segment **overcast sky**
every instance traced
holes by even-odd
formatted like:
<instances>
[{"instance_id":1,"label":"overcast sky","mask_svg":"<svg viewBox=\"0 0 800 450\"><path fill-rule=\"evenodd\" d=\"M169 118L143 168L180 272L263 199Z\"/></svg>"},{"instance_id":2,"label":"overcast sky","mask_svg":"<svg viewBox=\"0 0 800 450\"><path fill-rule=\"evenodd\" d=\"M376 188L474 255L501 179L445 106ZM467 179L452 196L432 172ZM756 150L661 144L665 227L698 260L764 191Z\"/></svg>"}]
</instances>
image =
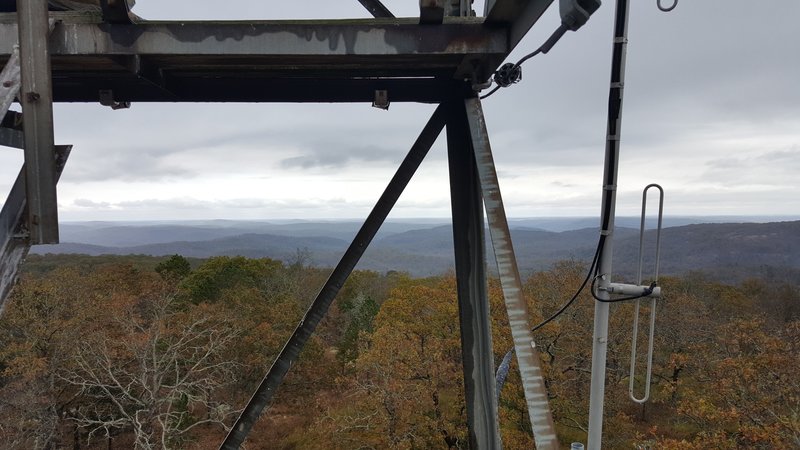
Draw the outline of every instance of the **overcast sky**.
<instances>
[{"instance_id":1,"label":"overcast sky","mask_svg":"<svg viewBox=\"0 0 800 450\"><path fill-rule=\"evenodd\" d=\"M128 110L112 111L99 105L65 104L55 105L56 143L75 145L58 189L61 220L364 218L434 109L432 105L392 104L388 112L362 104L331 105L253 104L135 104ZM682 0L671 14L658 11L654 0L633 0L631 6L628 59L622 133L618 215L638 215L642 187L654 181L665 186L667 215L800 215L800 0ZM608 0L582 30L567 34L551 52L527 61L522 83L497 92L483 104L509 217L599 215L614 3ZM134 11L146 19L256 19L368 17L357 0L282 2L187 0L138 0ZM392 217L445 217L450 214L444 146L441 138L400 200ZM537 48L559 24L556 1L511 56L512 60ZM20 153L7 149L0 151L0 189L6 192L22 160ZM418 15L417 0L384 1L399 16Z\"/></svg>"}]
</instances>

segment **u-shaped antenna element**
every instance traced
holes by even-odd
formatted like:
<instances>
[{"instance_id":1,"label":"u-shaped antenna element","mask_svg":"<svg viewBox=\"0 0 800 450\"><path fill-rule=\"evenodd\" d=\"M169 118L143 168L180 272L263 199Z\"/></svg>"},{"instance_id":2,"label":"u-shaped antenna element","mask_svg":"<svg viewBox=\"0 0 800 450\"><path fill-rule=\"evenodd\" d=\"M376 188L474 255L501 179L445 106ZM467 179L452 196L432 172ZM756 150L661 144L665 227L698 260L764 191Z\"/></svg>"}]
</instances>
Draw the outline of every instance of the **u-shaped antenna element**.
<instances>
[{"instance_id":1,"label":"u-shaped antenna element","mask_svg":"<svg viewBox=\"0 0 800 450\"><path fill-rule=\"evenodd\" d=\"M673 10L677 6L678 2L678 0L673 0L673 4L672 5L667 7L663 6L662 0L657 0L657 5L658 9L664 12L669 12Z\"/></svg>"},{"instance_id":2,"label":"u-shaped antenna element","mask_svg":"<svg viewBox=\"0 0 800 450\"><path fill-rule=\"evenodd\" d=\"M649 400L652 371L652 365L657 298L652 296L650 307L650 321L645 389L643 397L637 398L634 392L634 384L635 380L639 315L641 299L636 300L634 312L630 373L629 380L629 396L636 403L642 404ZM663 214L664 192L662 187L657 184L650 184L644 188L643 193L639 243L639 255L637 277L637 285L642 285L642 274L644 258L644 234L648 191L652 188L659 189L659 204L656 236L655 265L652 282L658 282L660 254L660 243Z\"/></svg>"}]
</instances>

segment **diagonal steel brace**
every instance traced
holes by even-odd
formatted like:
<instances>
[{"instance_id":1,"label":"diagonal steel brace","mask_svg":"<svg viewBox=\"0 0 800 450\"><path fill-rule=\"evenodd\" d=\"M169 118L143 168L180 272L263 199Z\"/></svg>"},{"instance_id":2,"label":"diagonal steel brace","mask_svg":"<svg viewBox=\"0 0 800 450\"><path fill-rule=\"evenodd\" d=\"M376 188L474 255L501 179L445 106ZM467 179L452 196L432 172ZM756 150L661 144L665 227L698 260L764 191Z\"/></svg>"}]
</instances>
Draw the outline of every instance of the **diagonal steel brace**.
<instances>
[{"instance_id":1,"label":"diagonal steel brace","mask_svg":"<svg viewBox=\"0 0 800 450\"><path fill-rule=\"evenodd\" d=\"M32 246L26 228L26 211L27 205L25 187L25 166L20 172L0 212L0 316L5 307L7 297L10 293L17 279L20 266ZM59 179L71 150L72 146L55 146L56 181Z\"/></svg>"},{"instance_id":2,"label":"diagonal steel brace","mask_svg":"<svg viewBox=\"0 0 800 450\"><path fill-rule=\"evenodd\" d=\"M547 393L541 369L541 365L532 335L527 305L522 293L522 286L490 145L481 103L478 98L470 98L465 101L467 113L483 195L490 234L499 273L526 400L533 434L537 449L558 449L559 445L549 405Z\"/></svg>"},{"instance_id":3,"label":"diagonal steel brace","mask_svg":"<svg viewBox=\"0 0 800 450\"><path fill-rule=\"evenodd\" d=\"M357 0L376 18L395 18L394 14L379 0Z\"/></svg>"},{"instance_id":4,"label":"diagonal steel brace","mask_svg":"<svg viewBox=\"0 0 800 450\"><path fill-rule=\"evenodd\" d=\"M280 384L290 368L298 358L301 351L328 310L334 299L390 212L445 125L444 108L439 106L423 130L352 242L331 274L273 364L232 428L220 448L227 450L235 450L240 447L263 411L267 408Z\"/></svg>"}]
</instances>

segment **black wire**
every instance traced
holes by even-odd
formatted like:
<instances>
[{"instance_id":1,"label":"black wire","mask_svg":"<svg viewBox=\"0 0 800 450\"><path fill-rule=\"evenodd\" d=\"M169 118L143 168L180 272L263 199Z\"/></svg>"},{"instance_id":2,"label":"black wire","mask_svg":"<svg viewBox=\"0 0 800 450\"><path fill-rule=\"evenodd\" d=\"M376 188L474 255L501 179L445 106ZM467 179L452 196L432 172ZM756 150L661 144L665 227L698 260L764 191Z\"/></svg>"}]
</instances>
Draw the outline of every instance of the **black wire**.
<instances>
[{"instance_id":1,"label":"black wire","mask_svg":"<svg viewBox=\"0 0 800 450\"><path fill-rule=\"evenodd\" d=\"M517 67L521 66L524 62L542 52L543 51L543 47L539 47L538 49L531 53L521 58L515 65Z\"/></svg>"},{"instance_id":2,"label":"black wire","mask_svg":"<svg viewBox=\"0 0 800 450\"><path fill-rule=\"evenodd\" d=\"M548 318L531 329L532 332L541 328L562 314L573 304L584 289L589 280L592 276L593 272L597 266L601 252L602 247L606 236L601 236L598 242L597 248L594 257L590 266L586 277L581 285L571 299L566 303L555 313Z\"/></svg>"},{"instance_id":3,"label":"black wire","mask_svg":"<svg viewBox=\"0 0 800 450\"><path fill-rule=\"evenodd\" d=\"M526 55L519 59L514 65L514 69L518 68L526 61L541 53L547 53L565 33L568 29L565 25L561 24L542 45L533 52ZM506 86L498 85L490 92L480 97L480 99L485 99L493 94L502 87L508 87Z\"/></svg>"},{"instance_id":4,"label":"black wire","mask_svg":"<svg viewBox=\"0 0 800 450\"><path fill-rule=\"evenodd\" d=\"M488 93L480 97L481 100L486 98L490 96L500 89L502 87L499 85L492 90Z\"/></svg>"}]
</instances>

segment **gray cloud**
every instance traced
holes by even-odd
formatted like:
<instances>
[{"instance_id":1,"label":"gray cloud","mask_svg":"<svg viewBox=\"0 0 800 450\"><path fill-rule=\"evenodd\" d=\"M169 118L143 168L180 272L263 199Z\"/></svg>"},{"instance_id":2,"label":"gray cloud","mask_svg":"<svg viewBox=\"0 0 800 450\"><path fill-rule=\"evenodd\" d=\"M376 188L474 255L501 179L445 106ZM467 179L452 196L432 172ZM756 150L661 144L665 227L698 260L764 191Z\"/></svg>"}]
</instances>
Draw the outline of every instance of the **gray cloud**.
<instances>
[{"instance_id":1,"label":"gray cloud","mask_svg":"<svg viewBox=\"0 0 800 450\"><path fill-rule=\"evenodd\" d=\"M280 167L288 169L303 169L322 168L326 169L339 168L365 162L399 162L397 151L377 146L359 146L351 147L344 143L340 143L333 145L322 145L317 143L302 149L306 153L302 155L288 158L281 160Z\"/></svg>"},{"instance_id":2,"label":"gray cloud","mask_svg":"<svg viewBox=\"0 0 800 450\"><path fill-rule=\"evenodd\" d=\"M82 198L73 200L73 205L83 208L108 209L113 205L108 202L98 202Z\"/></svg>"},{"instance_id":3,"label":"gray cloud","mask_svg":"<svg viewBox=\"0 0 800 450\"><path fill-rule=\"evenodd\" d=\"M632 2L622 134L622 178L658 177L670 183L671 211L785 210L794 214L800 209L793 193L799 188L800 90L796 88L800 73L800 29L795 22L800 15L800 1L774 0L767 5L746 0L729 0L725 2L681 2L671 14L658 13L653 2ZM76 144L63 179L70 183L113 180L161 182L182 178L207 183L206 175L263 172L290 171L323 183L352 179L357 171L392 171L410 147L433 109L431 105L396 104L387 112L361 105L162 105L134 104L130 110L113 112L95 105L58 105L56 120L58 142ZM547 182L552 189L570 190L569 200L509 200L530 211L596 211L605 142L613 2L605 2L600 11L578 33L568 33L552 51L525 63L523 82L502 90L483 103L500 177L519 190L525 175L539 170L560 176L559 181ZM138 0L136 11L149 18L204 18L368 17L355 0L341 4L320 0L282 4L233 0L223 8L210 0ZM144 215L147 208L204 212L266 209L285 212L284 216L350 208L360 211L371 206L340 202L289 199L274 191L275 201L252 199L208 201L186 199L97 204L97 208L126 208ZM559 23L556 4L550 8L509 59L514 60L539 46ZM447 216L450 204L425 192L401 200L411 209L437 209ZM400 15L415 15L418 4L404 0L386 0L386 5ZM622 184L620 199L638 206L640 193ZM440 163L447 157L440 141L428 157ZM731 192L731 186L746 183L758 189L747 193ZM590 192L579 191L593 175L597 178ZM91 192L78 192L81 202L90 202Z\"/></svg>"},{"instance_id":4,"label":"gray cloud","mask_svg":"<svg viewBox=\"0 0 800 450\"><path fill-rule=\"evenodd\" d=\"M64 173L63 180L69 183L81 183L112 180L129 182L144 181L156 182L179 178L188 178L197 177L197 173L171 163L165 162L162 156L139 152L135 153L131 152L119 152L107 153L101 157L83 158L77 155L73 156Z\"/></svg>"},{"instance_id":5,"label":"gray cloud","mask_svg":"<svg viewBox=\"0 0 800 450\"><path fill-rule=\"evenodd\" d=\"M738 186L752 184L756 185L782 187L796 183L796 179L800 171L800 149L793 147L793 149L773 151L757 155L739 157L733 156L721 159L715 159L705 164L705 170L702 175L697 181L714 182Z\"/></svg>"}]
</instances>

